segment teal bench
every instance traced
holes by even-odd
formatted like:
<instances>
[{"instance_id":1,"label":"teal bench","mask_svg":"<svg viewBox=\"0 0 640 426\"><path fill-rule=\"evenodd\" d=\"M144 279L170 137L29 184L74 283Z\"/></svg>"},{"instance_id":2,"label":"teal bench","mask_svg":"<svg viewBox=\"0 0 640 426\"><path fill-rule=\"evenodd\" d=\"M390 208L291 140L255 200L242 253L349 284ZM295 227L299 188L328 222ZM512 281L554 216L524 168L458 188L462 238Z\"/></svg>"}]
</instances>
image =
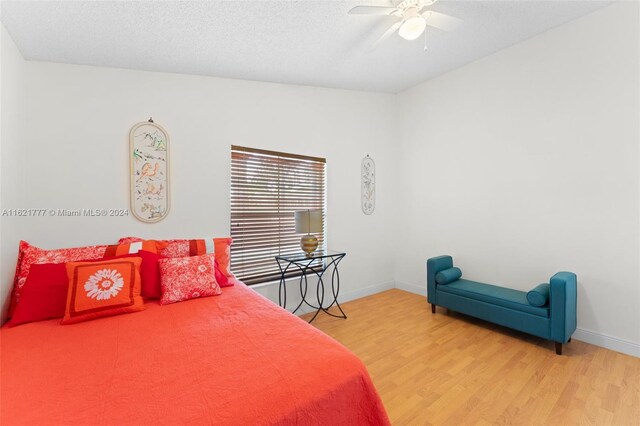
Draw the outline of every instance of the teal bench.
<instances>
[{"instance_id":1,"label":"teal bench","mask_svg":"<svg viewBox=\"0 0 640 426\"><path fill-rule=\"evenodd\" d=\"M461 313L553 341L558 355L562 355L562 345L569 342L576 327L576 313L577 281L576 274L569 272L559 272L552 276L549 283L541 284L528 292L473 281L462 278L462 271L454 266L452 256L438 256L427 260L427 298L434 314L436 305Z\"/></svg>"}]
</instances>

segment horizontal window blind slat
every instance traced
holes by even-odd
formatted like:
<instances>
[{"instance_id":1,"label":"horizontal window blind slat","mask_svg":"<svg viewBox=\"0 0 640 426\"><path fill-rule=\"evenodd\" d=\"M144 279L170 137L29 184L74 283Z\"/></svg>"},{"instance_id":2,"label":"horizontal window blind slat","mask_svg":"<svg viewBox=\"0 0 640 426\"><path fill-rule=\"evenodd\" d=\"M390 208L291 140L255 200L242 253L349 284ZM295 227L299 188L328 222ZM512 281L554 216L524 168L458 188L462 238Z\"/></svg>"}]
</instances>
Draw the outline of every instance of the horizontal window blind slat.
<instances>
[{"instance_id":1,"label":"horizontal window blind slat","mask_svg":"<svg viewBox=\"0 0 640 426\"><path fill-rule=\"evenodd\" d=\"M319 249L325 249L324 235L325 229L324 220L326 173L326 160L318 158L233 146L231 165L231 235L235 241L232 246L231 267L240 280L248 284L254 284L280 278L280 269L275 259L276 255L296 254L301 252L300 239L302 235L295 232L295 223L294 212L300 210L322 210L323 214L322 232L315 234L318 239ZM300 270L292 265L285 275L289 278L300 275ZM312 261L311 266L317 268L323 265L323 261Z\"/></svg>"},{"instance_id":2,"label":"horizontal window blind slat","mask_svg":"<svg viewBox=\"0 0 640 426\"><path fill-rule=\"evenodd\" d=\"M274 240L273 233L262 232L254 234L250 233L239 233L238 237L242 240L238 241L234 241L234 244L242 245L243 244L249 245L253 245L264 242L270 242ZM293 234L289 233L287 234L280 234L280 236L276 238L282 246L288 244L295 246L299 244L301 238L299 234ZM318 241L322 241L319 238Z\"/></svg>"},{"instance_id":3,"label":"horizontal window blind slat","mask_svg":"<svg viewBox=\"0 0 640 426\"><path fill-rule=\"evenodd\" d=\"M263 155L269 158L278 158L284 161L294 159L302 161L312 161L318 163L325 163L326 161L324 158L307 156L296 154L284 153L275 151L252 148L232 145L232 153L234 153L239 157L253 154L254 155Z\"/></svg>"},{"instance_id":4,"label":"horizontal window blind slat","mask_svg":"<svg viewBox=\"0 0 640 426\"><path fill-rule=\"evenodd\" d=\"M270 176L262 175L264 177L260 179L252 177L244 177L232 178L230 182L235 183L244 182L243 185L256 187L258 189L271 188L275 189L276 188L272 183L272 179L279 179L277 175ZM286 191L290 189L315 189L321 187L315 179L305 179L301 178L299 179L281 179L282 183L280 187L280 191ZM234 187L232 194L244 188L242 187Z\"/></svg>"},{"instance_id":5,"label":"horizontal window blind slat","mask_svg":"<svg viewBox=\"0 0 640 426\"><path fill-rule=\"evenodd\" d=\"M278 189L274 188L265 188L262 186L250 184L236 185L236 186L231 194L232 197L250 197L268 193L277 192L285 196L289 196L291 197L296 195L307 196L312 196L318 198L317 190L322 189L320 186L306 186L299 185L296 187L291 189L281 188Z\"/></svg>"},{"instance_id":6,"label":"horizontal window blind slat","mask_svg":"<svg viewBox=\"0 0 640 426\"><path fill-rule=\"evenodd\" d=\"M319 186L317 187L306 187L300 186L292 190L279 188L255 188L239 191L235 191L231 193L231 198L240 200L245 198L249 199L254 198L278 195L284 198L304 197L309 198L322 199L317 195L323 188Z\"/></svg>"},{"instance_id":7,"label":"horizontal window blind slat","mask_svg":"<svg viewBox=\"0 0 640 426\"><path fill-rule=\"evenodd\" d=\"M240 162L232 161L231 166L232 171L235 176L243 177L255 175L264 177L266 175L275 175L292 178L297 176L304 177L304 173L309 173L315 176L321 176L324 170L324 167L292 166L288 166L282 162L268 164L266 163L262 163L258 164L249 162Z\"/></svg>"},{"instance_id":8,"label":"horizontal window blind slat","mask_svg":"<svg viewBox=\"0 0 640 426\"><path fill-rule=\"evenodd\" d=\"M254 274L271 273L280 272L276 265L275 270L273 267L272 262L262 261L256 261L244 264L238 264L241 271L244 265L248 265L251 269ZM301 269L294 265L292 265L287 268L287 265L283 264L283 271L286 267L287 270L298 270ZM319 260L315 260L309 263L311 266L323 263ZM276 260L270 259L274 262Z\"/></svg>"},{"instance_id":9,"label":"horizontal window blind slat","mask_svg":"<svg viewBox=\"0 0 640 426\"><path fill-rule=\"evenodd\" d=\"M281 253L287 250L292 250L299 253L301 249L300 246L300 239L289 239L265 238L258 240L247 241L241 237L241 241L237 243L238 249L242 246L244 249L241 256L246 257L257 251L277 251ZM318 246L322 247L324 241L318 238ZM233 245L237 245L235 239Z\"/></svg>"},{"instance_id":10,"label":"horizontal window blind slat","mask_svg":"<svg viewBox=\"0 0 640 426\"><path fill-rule=\"evenodd\" d=\"M243 283L247 278L251 279L260 276L267 276L279 279L281 272L279 269L275 270L270 267L256 268L252 268L250 275L242 279ZM298 276L302 275L300 269L294 266L292 266L286 269L286 273L291 274L297 274ZM323 262L319 262L308 265L307 268L314 268L323 265ZM307 270L308 274L313 271ZM242 269L240 269L240 273L243 273ZM238 272L235 273L238 274Z\"/></svg>"},{"instance_id":11,"label":"horizontal window blind slat","mask_svg":"<svg viewBox=\"0 0 640 426\"><path fill-rule=\"evenodd\" d=\"M231 163L232 166L242 166L241 171L249 173L253 170L261 169L264 170L274 170L280 172L286 172L300 170L305 170L320 171L324 170L323 164L316 164L312 162L295 162L298 160L285 161L287 160L270 160L264 157L260 158L237 158L234 156Z\"/></svg>"},{"instance_id":12,"label":"horizontal window blind slat","mask_svg":"<svg viewBox=\"0 0 640 426\"><path fill-rule=\"evenodd\" d=\"M278 247L276 242L276 244L266 245L267 244L257 245L251 245L243 244L238 246L237 250L242 250L243 254L236 256L237 260L238 261L250 259L259 259L264 258L268 255L288 254L299 253L301 252L299 245L290 245L288 250L285 243L283 246ZM272 259L269 259L270 262L276 260ZM319 244L319 248L324 247Z\"/></svg>"},{"instance_id":13,"label":"horizontal window blind slat","mask_svg":"<svg viewBox=\"0 0 640 426\"><path fill-rule=\"evenodd\" d=\"M296 206L302 204L311 204L315 205L320 204L320 200L316 197L307 197L303 195L296 197L288 197L274 192L273 194L256 196L249 197L245 199L235 199L235 201L244 201L243 205L257 205L266 206L270 205L279 206ZM277 197L278 201L272 200ZM234 201L233 196L231 201Z\"/></svg>"},{"instance_id":14,"label":"horizontal window blind slat","mask_svg":"<svg viewBox=\"0 0 640 426\"><path fill-rule=\"evenodd\" d=\"M237 168L239 173L245 173L249 174L255 170L268 170L280 173L285 173L294 172L300 170L309 170L318 172L324 170L323 165L318 165L311 163L299 163L283 161L269 161L264 158L248 159L244 160L238 159L234 156L231 163L232 168ZM237 166L243 166L240 168Z\"/></svg>"},{"instance_id":15,"label":"horizontal window blind slat","mask_svg":"<svg viewBox=\"0 0 640 426\"><path fill-rule=\"evenodd\" d=\"M249 172L245 171L241 173L234 167L231 168L231 176L232 180L242 180L248 183L260 183L267 184L269 178L280 178L283 185L299 183L313 183L315 178L322 178L324 171L319 172L315 172L307 170L302 170L295 172L279 172L273 171L272 173L267 170L256 170Z\"/></svg>"},{"instance_id":16,"label":"horizontal window blind slat","mask_svg":"<svg viewBox=\"0 0 640 426\"><path fill-rule=\"evenodd\" d=\"M300 179L305 180L311 180L310 177L321 177L324 172L324 168L313 168L303 167L295 168L283 166L282 164L277 164L270 166L256 167L247 163L233 163L232 161L231 168L232 177L250 179L259 179L264 180L270 176L278 176L282 178L286 181L292 181Z\"/></svg>"},{"instance_id":17,"label":"horizontal window blind slat","mask_svg":"<svg viewBox=\"0 0 640 426\"><path fill-rule=\"evenodd\" d=\"M237 237L242 239L241 241L237 240L234 241L234 244L242 244L245 242L250 242L266 240L273 240L274 230L255 230L255 232L247 231L248 230L237 231ZM288 231L285 233L280 233L279 236L279 240L283 243L289 242L293 244L294 243L299 243L301 238L300 234L296 234L292 232ZM323 239L319 238L317 239L320 241ZM276 230L275 233L278 233Z\"/></svg>"}]
</instances>

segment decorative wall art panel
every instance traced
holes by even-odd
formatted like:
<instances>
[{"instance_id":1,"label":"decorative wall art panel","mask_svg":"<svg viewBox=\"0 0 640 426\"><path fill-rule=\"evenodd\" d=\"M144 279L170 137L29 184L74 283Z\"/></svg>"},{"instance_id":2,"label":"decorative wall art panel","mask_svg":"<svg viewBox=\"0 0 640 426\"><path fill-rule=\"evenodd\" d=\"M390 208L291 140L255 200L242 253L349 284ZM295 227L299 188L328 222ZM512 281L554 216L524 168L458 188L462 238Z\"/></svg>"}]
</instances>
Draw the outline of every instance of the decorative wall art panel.
<instances>
[{"instance_id":1,"label":"decorative wall art panel","mask_svg":"<svg viewBox=\"0 0 640 426\"><path fill-rule=\"evenodd\" d=\"M375 163L371 157L368 155L362 160L361 169L361 206L363 211L366 215L370 215L374 212L375 206Z\"/></svg>"},{"instance_id":2,"label":"decorative wall art panel","mask_svg":"<svg viewBox=\"0 0 640 426\"><path fill-rule=\"evenodd\" d=\"M133 126L130 132L131 196L131 209L134 216L141 221L148 223L155 223L165 218L169 211L170 205L169 178L169 137L167 132L160 126L156 124L151 120L139 123Z\"/></svg>"}]
</instances>

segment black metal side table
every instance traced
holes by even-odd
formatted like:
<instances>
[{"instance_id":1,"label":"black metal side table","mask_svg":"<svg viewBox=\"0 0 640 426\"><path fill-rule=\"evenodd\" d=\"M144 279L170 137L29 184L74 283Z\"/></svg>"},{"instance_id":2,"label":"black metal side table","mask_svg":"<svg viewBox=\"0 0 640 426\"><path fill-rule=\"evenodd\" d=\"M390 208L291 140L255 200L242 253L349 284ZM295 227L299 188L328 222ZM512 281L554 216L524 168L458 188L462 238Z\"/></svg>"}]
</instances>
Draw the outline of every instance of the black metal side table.
<instances>
[{"instance_id":1,"label":"black metal side table","mask_svg":"<svg viewBox=\"0 0 640 426\"><path fill-rule=\"evenodd\" d=\"M301 301L292 313L296 312L304 303L317 311L309 321L310 324L321 311L333 317L346 319L347 317L339 304L337 299L339 292L340 281L338 265L347 253L326 250L315 252L309 255L303 252L285 255L279 255L275 257L281 272L281 277L279 285L279 305L286 309L286 283L287 273L291 274L295 272L294 266L301 272L299 284L300 288ZM316 292L317 305L313 305L307 298L308 285L307 276L313 273L318 277ZM325 305L325 283L323 277L324 273L332 266L331 279L331 293L332 299L328 305ZM335 305L343 315L335 315L328 310Z\"/></svg>"}]
</instances>

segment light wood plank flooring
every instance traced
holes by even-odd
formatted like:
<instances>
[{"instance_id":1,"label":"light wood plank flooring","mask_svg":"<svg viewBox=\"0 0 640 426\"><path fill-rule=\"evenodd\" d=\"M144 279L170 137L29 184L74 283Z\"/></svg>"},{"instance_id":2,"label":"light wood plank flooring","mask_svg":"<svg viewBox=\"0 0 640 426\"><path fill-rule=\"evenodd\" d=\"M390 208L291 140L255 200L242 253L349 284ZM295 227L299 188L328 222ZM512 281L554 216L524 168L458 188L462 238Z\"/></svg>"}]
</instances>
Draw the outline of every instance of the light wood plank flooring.
<instances>
[{"instance_id":1,"label":"light wood plank flooring","mask_svg":"<svg viewBox=\"0 0 640 426\"><path fill-rule=\"evenodd\" d=\"M597 425L640 425L640 359L574 340L564 347L563 356L555 355L553 343L439 308L434 316L424 297L395 289L343 304L348 320L333 318L321 313L312 324L342 343L358 355L367 366L394 425L428 425L537 424L560 425L582 424Z\"/></svg>"}]
</instances>

